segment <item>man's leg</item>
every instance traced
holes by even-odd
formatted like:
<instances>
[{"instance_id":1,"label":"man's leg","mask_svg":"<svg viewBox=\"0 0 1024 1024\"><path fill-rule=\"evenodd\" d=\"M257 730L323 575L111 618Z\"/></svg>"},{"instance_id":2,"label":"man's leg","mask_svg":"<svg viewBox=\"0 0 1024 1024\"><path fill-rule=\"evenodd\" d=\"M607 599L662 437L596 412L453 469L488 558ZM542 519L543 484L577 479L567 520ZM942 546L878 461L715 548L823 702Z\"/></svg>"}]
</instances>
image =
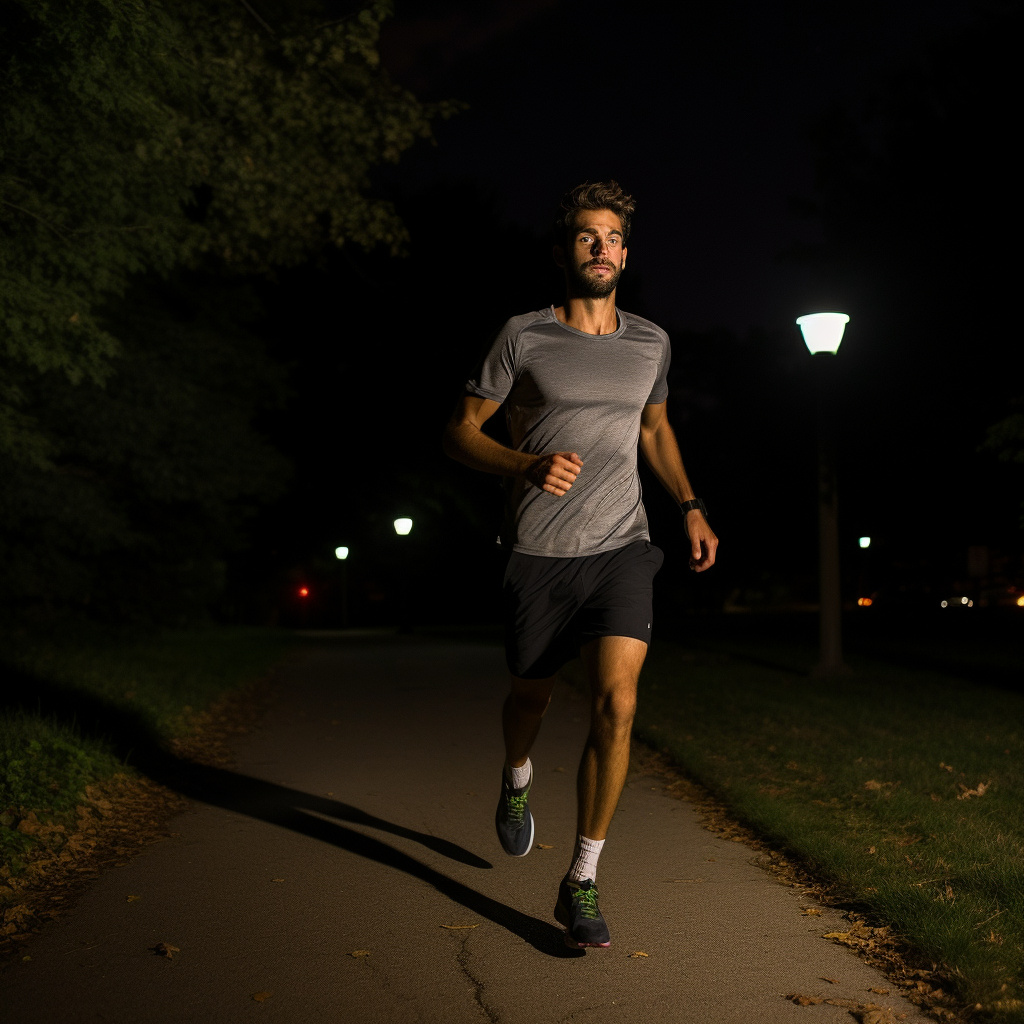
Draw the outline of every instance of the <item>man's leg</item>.
<instances>
[{"instance_id":1,"label":"man's leg","mask_svg":"<svg viewBox=\"0 0 1024 1024\"><path fill-rule=\"evenodd\" d=\"M550 701L553 679L530 680L512 676L510 691L502 710L502 723L506 752L506 762L503 771L501 792L495 817L497 835L505 852L512 856L525 856L532 848L535 825L527 802L532 780L532 766L528 755L539 731L542 719Z\"/></svg>"},{"instance_id":2,"label":"man's leg","mask_svg":"<svg viewBox=\"0 0 1024 1024\"><path fill-rule=\"evenodd\" d=\"M604 636L583 645L581 653L591 692L591 726L579 768L577 780L579 834L597 842L605 839L624 784L628 768L631 732L635 711L638 679L647 651L647 643L631 637Z\"/></svg>"},{"instance_id":3,"label":"man's leg","mask_svg":"<svg viewBox=\"0 0 1024 1024\"><path fill-rule=\"evenodd\" d=\"M510 691L502 709L502 724L507 764L516 768L525 765L530 750L539 732L543 716L550 702L554 682L553 678L534 680L512 676Z\"/></svg>"},{"instance_id":4,"label":"man's leg","mask_svg":"<svg viewBox=\"0 0 1024 1024\"><path fill-rule=\"evenodd\" d=\"M608 928L597 906L596 872L598 859L623 787L628 769L631 730L636 704L637 682L648 647L644 641L625 636L604 636L583 645L581 655L591 689L591 726L577 776L578 810L578 832L569 871L560 884L554 915L566 928L566 943L577 948L589 946L606 947L611 944Z\"/></svg>"}]
</instances>

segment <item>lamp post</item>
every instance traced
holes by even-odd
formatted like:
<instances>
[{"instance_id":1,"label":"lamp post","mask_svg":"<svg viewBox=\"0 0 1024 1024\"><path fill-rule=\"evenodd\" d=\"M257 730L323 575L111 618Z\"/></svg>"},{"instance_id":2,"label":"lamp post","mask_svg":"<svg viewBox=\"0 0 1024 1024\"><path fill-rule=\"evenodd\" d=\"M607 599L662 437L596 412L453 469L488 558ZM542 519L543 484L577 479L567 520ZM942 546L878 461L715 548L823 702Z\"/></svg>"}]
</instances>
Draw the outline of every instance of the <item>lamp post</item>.
<instances>
[{"instance_id":1,"label":"lamp post","mask_svg":"<svg viewBox=\"0 0 1024 1024\"><path fill-rule=\"evenodd\" d=\"M800 316L797 321L816 368L816 381L818 412L818 510L819 532L819 660L814 669L815 675L849 671L842 659L840 567L838 531L838 511L834 445L833 386L834 370L833 359L839 348L849 316L843 313L823 312Z\"/></svg>"},{"instance_id":2,"label":"lamp post","mask_svg":"<svg viewBox=\"0 0 1024 1024\"><path fill-rule=\"evenodd\" d=\"M411 597L407 574L403 573L400 591L400 599L398 632L403 634L412 633L411 612ZM393 524L396 534L400 537L408 536L411 532L413 525L413 519L406 517L395 518Z\"/></svg>"},{"instance_id":3,"label":"lamp post","mask_svg":"<svg viewBox=\"0 0 1024 1024\"><path fill-rule=\"evenodd\" d=\"M349 602L348 583L347 560L349 556L350 550L347 546L338 546L335 550L335 557L340 562L341 582L341 628L346 629L349 624Z\"/></svg>"}]
</instances>

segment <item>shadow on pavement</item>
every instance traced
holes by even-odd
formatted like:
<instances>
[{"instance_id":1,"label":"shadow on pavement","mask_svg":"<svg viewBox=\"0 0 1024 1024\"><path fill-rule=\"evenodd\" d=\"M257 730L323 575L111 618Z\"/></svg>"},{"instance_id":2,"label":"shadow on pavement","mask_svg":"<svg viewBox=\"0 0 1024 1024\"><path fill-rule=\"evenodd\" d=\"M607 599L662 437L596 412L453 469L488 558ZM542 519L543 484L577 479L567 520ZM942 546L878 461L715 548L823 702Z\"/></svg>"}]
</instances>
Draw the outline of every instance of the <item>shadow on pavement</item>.
<instances>
[{"instance_id":1,"label":"shadow on pavement","mask_svg":"<svg viewBox=\"0 0 1024 1024\"><path fill-rule=\"evenodd\" d=\"M416 877L465 908L509 930L542 953L561 958L583 957L586 953L566 947L561 930L547 922L528 916L455 880L382 841L341 825L341 821L372 828L419 843L432 851L469 866L484 869L493 867L489 862L452 842L398 825L331 798L320 797L226 769L187 761L167 750L146 721L134 711L113 705L91 694L58 685L36 676L0 665L0 708L23 711L70 726L84 735L105 741L116 755L153 780L189 798L261 820L329 844Z\"/></svg>"}]
</instances>

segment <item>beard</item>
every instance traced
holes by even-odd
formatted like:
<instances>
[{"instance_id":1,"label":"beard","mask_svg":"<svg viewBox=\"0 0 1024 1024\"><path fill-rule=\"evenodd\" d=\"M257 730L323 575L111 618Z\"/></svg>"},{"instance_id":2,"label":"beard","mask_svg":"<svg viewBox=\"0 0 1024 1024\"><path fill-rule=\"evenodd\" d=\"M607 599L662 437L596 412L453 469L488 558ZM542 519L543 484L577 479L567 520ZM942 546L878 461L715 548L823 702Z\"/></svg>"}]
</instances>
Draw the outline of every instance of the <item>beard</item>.
<instances>
[{"instance_id":1,"label":"beard","mask_svg":"<svg viewBox=\"0 0 1024 1024\"><path fill-rule=\"evenodd\" d=\"M614 268L609 276L603 279L590 275L586 273L588 267L596 264L594 260L581 265L572 265L570 277L574 292L582 298L604 298L611 294L615 289L622 272L622 267ZM607 261L601 261L607 266L612 266Z\"/></svg>"}]
</instances>

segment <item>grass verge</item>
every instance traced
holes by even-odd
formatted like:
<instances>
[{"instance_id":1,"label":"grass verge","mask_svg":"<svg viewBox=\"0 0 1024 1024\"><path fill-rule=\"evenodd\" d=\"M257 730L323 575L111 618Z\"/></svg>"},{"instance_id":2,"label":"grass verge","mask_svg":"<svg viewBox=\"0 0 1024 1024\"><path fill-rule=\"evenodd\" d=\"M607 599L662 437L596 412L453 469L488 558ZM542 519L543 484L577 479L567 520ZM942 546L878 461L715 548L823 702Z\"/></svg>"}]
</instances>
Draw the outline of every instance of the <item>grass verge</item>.
<instances>
[{"instance_id":1,"label":"grass verge","mask_svg":"<svg viewBox=\"0 0 1024 1024\"><path fill-rule=\"evenodd\" d=\"M833 882L842 896L869 908L940 966L962 999L998 1021L1021 1021L1024 1006L1024 828L1024 697L933 673L874 665L829 681L662 642L653 648L644 671L636 727L639 738L665 753L769 841L797 856L815 873Z\"/></svg>"},{"instance_id":2,"label":"grass verge","mask_svg":"<svg viewBox=\"0 0 1024 1024\"><path fill-rule=\"evenodd\" d=\"M234 628L207 628L143 635L81 629L55 636L0 635L0 672L3 678L0 702L0 860L5 881L24 873L40 845L59 847L93 788L118 775L131 774L131 742L162 743L186 737L202 721L206 709L222 695L263 674L291 642L288 634L269 630Z\"/></svg>"}]
</instances>

